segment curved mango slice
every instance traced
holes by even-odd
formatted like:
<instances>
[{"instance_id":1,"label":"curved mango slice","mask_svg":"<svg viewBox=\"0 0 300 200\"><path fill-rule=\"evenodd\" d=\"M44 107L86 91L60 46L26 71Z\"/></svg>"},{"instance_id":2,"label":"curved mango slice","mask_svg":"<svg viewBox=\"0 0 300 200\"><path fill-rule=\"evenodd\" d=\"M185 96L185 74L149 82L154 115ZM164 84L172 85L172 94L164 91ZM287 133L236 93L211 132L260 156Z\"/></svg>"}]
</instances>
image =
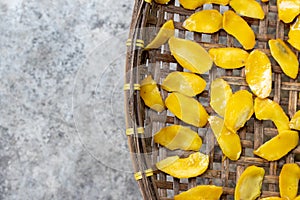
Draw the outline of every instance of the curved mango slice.
<instances>
[{"instance_id":1,"label":"curved mango slice","mask_svg":"<svg viewBox=\"0 0 300 200\"><path fill-rule=\"evenodd\" d=\"M289 124L289 126L291 129L300 130L300 110L296 112L292 118Z\"/></svg>"},{"instance_id":2,"label":"curved mango slice","mask_svg":"<svg viewBox=\"0 0 300 200\"><path fill-rule=\"evenodd\" d=\"M212 58L216 66L220 67L224 69L234 69L242 67L245 65L245 62L249 55L249 53L242 49L238 48L235 48L229 47L227 48L212 48L209 50L209 54Z\"/></svg>"},{"instance_id":3,"label":"curved mango slice","mask_svg":"<svg viewBox=\"0 0 300 200\"><path fill-rule=\"evenodd\" d=\"M300 51L300 16L298 16L296 22L291 25L290 30L288 34L289 39L288 40L289 43L295 48Z\"/></svg>"},{"instance_id":4,"label":"curved mango slice","mask_svg":"<svg viewBox=\"0 0 300 200\"><path fill-rule=\"evenodd\" d=\"M256 98L254 104L254 110L256 118L260 120L269 120L273 121L279 132L279 133L284 130L289 130L289 119L279 104L269 99L264 99Z\"/></svg>"},{"instance_id":5,"label":"curved mango slice","mask_svg":"<svg viewBox=\"0 0 300 200\"><path fill-rule=\"evenodd\" d=\"M256 42L255 40L255 36L254 32L244 19L231 10L227 10L223 15L223 29L229 34L234 36L240 43L243 47L244 49L248 50L254 48Z\"/></svg>"},{"instance_id":6,"label":"curved mango slice","mask_svg":"<svg viewBox=\"0 0 300 200\"><path fill-rule=\"evenodd\" d=\"M177 117L183 121L194 126L198 127L202 127L206 125L208 119L208 115L205 109L196 99L189 97L186 96L179 93L174 92L169 95L166 99L165 103L168 109Z\"/></svg>"},{"instance_id":7,"label":"curved mango slice","mask_svg":"<svg viewBox=\"0 0 300 200\"><path fill-rule=\"evenodd\" d=\"M206 0L205 3L208 4L213 4L224 5L224 6L229 4L229 1L231 0Z\"/></svg>"},{"instance_id":8,"label":"curved mango slice","mask_svg":"<svg viewBox=\"0 0 300 200\"><path fill-rule=\"evenodd\" d=\"M271 54L273 57L279 64L284 73L288 76L294 79L295 79L298 73L299 63L297 57L291 49L280 39L272 39L268 41L270 42L269 43Z\"/></svg>"},{"instance_id":9,"label":"curved mango slice","mask_svg":"<svg viewBox=\"0 0 300 200\"><path fill-rule=\"evenodd\" d=\"M161 86L161 87L167 91L172 92L178 92L187 96L195 96L203 92L206 86L206 81L199 76L198 75L186 72L172 72L165 78Z\"/></svg>"},{"instance_id":10,"label":"curved mango slice","mask_svg":"<svg viewBox=\"0 0 300 200\"><path fill-rule=\"evenodd\" d=\"M201 200L218 200L222 194L223 192L223 191L222 187L220 187L212 185L199 185L201 186L197 186L179 194L174 196L174 200Z\"/></svg>"},{"instance_id":11,"label":"curved mango slice","mask_svg":"<svg viewBox=\"0 0 300 200\"><path fill-rule=\"evenodd\" d=\"M240 156L242 150L241 146L241 142L239 137L240 136L235 133L230 132L224 125L224 123L223 119L215 116L210 116L209 118L209 122L213 132L222 151L225 156L232 160L238 160Z\"/></svg>"},{"instance_id":12,"label":"curved mango slice","mask_svg":"<svg viewBox=\"0 0 300 200\"><path fill-rule=\"evenodd\" d=\"M261 6L257 1L253 0L232 0L230 1L230 5L239 15L246 16L252 18L260 19L264 19L265 14Z\"/></svg>"},{"instance_id":13,"label":"curved mango slice","mask_svg":"<svg viewBox=\"0 0 300 200\"><path fill-rule=\"evenodd\" d=\"M192 72L201 74L205 73L211 69L213 62L207 51L199 44L195 42L189 40L172 37L169 40L169 45L171 53L175 58L180 65L185 68L191 71Z\"/></svg>"},{"instance_id":14,"label":"curved mango slice","mask_svg":"<svg viewBox=\"0 0 300 200\"><path fill-rule=\"evenodd\" d=\"M146 2L152 4L152 0L143 0Z\"/></svg>"},{"instance_id":15,"label":"curved mango slice","mask_svg":"<svg viewBox=\"0 0 300 200\"><path fill-rule=\"evenodd\" d=\"M278 16L279 19L286 23L288 23L292 22L295 17L299 14L300 14L300 1L298 0L277 0Z\"/></svg>"},{"instance_id":16,"label":"curved mango slice","mask_svg":"<svg viewBox=\"0 0 300 200\"><path fill-rule=\"evenodd\" d=\"M183 27L188 30L202 33L213 33L219 31L222 27L222 14L218 11L213 9L211 10L204 10L197 12L193 14L187 19L183 22Z\"/></svg>"},{"instance_id":17,"label":"curved mango slice","mask_svg":"<svg viewBox=\"0 0 300 200\"><path fill-rule=\"evenodd\" d=\"M257 96L261 98L265 98L268 97L271 91L272 87L272 72L271 63L267 55L263 52L258 50L253 50L250 54L245 64L245 69L246 81L248 84L252 92Z\"/></svg>"},{"instance_id":18,"label":"curved mango slice","mask_svg":"<svg viewBox=\"0 0 300 200\"><path fill-rule=\"evenodd\" d=\"M281 132L276 136L262 145L256 150L253 151L254 154L263 158L269 161L274 161L279 159L286 155L288 152L295 148L298 144L299 136L298 137L298 132L290 130L286 130Z\"/></svg>"},{"instance_id":19,"label":"curved mango slice","mask_svg":"<svg viewBox=\"0 0 300 200\"><path fill-rule=\"evenodd\" d=\"M154 141L159 144L162 145L171 150L179 149L184 150L188 150L199 151L202 145L202 140L198 134L192 130L190 128L178 125L173 125L171 126L165 127L163 128L158 132L154 135Z\"/></svg>"},{"instance_id":20,"label":"curved mango slice","mask_svg":"<svg viewBox=\"0 0 300 200\"><path fill-rule=\"evenodd\" d=\"M194 10L199 7L205 4L206 3L205 1L207 0L179 0L180 3L185 9Z\"/></svg>"},{"instance_id":21,"label":"curved mango slice","mask_svg":"<svg viewBox=\"0 0 300 200\"><path fill-rule=\"evenodd\" d=\"M245 169L245 170L241 175L237 183L235 190L234 199L237 200L254 200L260 195L261 191L262 183L264 176L265 172L263 168L254 166L250 166Z\"/></svg>"},{"instance_id":22,"label":"curved mango slice","mask_svg":"<svg viewBox=\"0 0 300 200\"><path fill-rule=\"evenodd\" d=\"M232 91L230 86L227 82L220 78L216 78L211 84L210 96L210 104L216 113L222 117L224 117L225 111L226 106L229 99L232 95Z\"/></svg>"},{"instance_id":23,"label":"curved mango slice","mask_svg":"<svg viewBox=\"0 0 300 200\"><path fill-rule=\"evenodd\" d=\"M290 164L284 164L279 176L279 184L280 196L285 199L292 199L296 198L298 190L298 184L300 176L300 169L298 165L299 164L292 163L288 163Z\"/></svg>"},{"instance_id":24,"label":"curved mango slice","mask_svg":"<svg viewBox=\"0 0 300 200\"><path fill-rule=\"evenodd\" d=\"M154 39L145 47L146 51L148 49L155 49L160 47L166 42L167 42L170 37L174 36L175 32L174 24L173 20L167 20L169 21L165 22Z\"/></svg>"},{"instance_id":25,"label":"curved mango slice","mask_svg":"<svg viewBox=\"0 0 300 200\"><path fill-rule=\"evenodd\" d=\"M244 126L244 125L251 117L254 111L253 107L253 103L252 94L250 93L246 90L240 90L232 95L229 99L226 106L225 110L224 121L226 128L230 130L231 132L236 133L238 129L239 129Z\"/></svg>"},{"instance_id":26,"label":"curved mango slice","mask_svg":"<svg viewBox=\"0 0 300 200\"><path fill-rule=\"evenodd\" d=\"M298 196L293 200L300 200L300 195Z\"/></svg>"},{"instance_id":27,"label":"curved mango slice","mask_svg":"<svg viewBox=\"0 0 300 200\"><path fill-rule=\"evenodd\" d=\"M156 83L152 78L151 74L150 76L148 76L143 80L141 81L140 94L141 98L143 99L145 104L152 109L158 112L162 112L165 108L165 106L159 91Z\"/></svg>"},{"instance_id":28,"label":"curved mango slice","mask_svg":"<svg viewBox=\"0 0 300 200\"><path fill-rule=\"evenodd\" d=\"M161 4L166 4L171 0L154 0L156 3Z\"/></svg>"},{"instance_id":29,"label":"curved mango slice","mask_svg":"<svg viewBox=\"0 0 300 200\"><path fill-rule=\"evenodd\" d=\"M189 178L198 176L202 174L207 170L209 162L209 156L201 153L197 152L192 154L189 157L185 158L180 158L177 156L170 157L157 163L156 162L156 167L160 170L174 177L179 178Z\"/></svg>"}]
</instances>

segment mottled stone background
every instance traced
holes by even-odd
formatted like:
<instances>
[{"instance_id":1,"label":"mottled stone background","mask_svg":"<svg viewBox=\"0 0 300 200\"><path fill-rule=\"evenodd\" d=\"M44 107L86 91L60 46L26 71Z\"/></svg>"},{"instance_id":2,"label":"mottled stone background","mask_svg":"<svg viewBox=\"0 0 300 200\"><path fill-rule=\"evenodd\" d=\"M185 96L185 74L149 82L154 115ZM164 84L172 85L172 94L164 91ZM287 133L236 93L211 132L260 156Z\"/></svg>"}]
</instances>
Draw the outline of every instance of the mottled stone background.
<instances>
[{"instance_id":1,"label":"mottled stone background","mask_svg":"<svg viewBox=\"0 0 300 200\"><path fill-rule=\"evenodd\" d=\"M134 0L113 1L106 0L0 0L0 141L0 199L6 200L65 199L91 200L96 199L113 200L126 199L132 200L141 199L137 185L133 178L124 133L123 104L123 94L122 90L125 52L124 46L130 22Z\"/></svg>"}]
</instances>

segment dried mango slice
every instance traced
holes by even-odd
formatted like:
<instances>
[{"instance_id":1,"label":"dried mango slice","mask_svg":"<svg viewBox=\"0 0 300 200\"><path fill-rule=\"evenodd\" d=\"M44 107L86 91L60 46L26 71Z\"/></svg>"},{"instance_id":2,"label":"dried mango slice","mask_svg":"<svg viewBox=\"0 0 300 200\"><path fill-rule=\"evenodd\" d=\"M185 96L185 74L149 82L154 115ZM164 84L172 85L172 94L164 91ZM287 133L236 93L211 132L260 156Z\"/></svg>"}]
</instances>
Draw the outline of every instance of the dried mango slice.
<instances>
[{"instance_id":1,"label":"dried mango slice","mask_svg":"<svg viewBox=\"0 0 300 200\"><path fill-rule=\"evenodd\" d=\"M271 54L273 57L279 64L284 73L288 76L294 79L295 79L298 73L299 62L298 61L297 57L293 51L280 39L273 39L269 40L269 43Z\"/></svg>"},{"instance_id":2,"label":"dried mango slice","mask_svg":"<svg viewBox=\"0 0 300 200\"><path fill-rule=\"evenodd\" d=\"M300 130L300 110L296 112L292 118L289 124L289 126L291 129Z\"/></svg>"},{"instance_id":3,"label":"dried mango slice","mask_svg":"<svg viewBox=\"0 0 300 200\"><path fill-rule=\"evenodd\" d=\"M276 136L262 145L256 150L253 151L254 154L263 158L269 161L274 161L279 159L286 155L288 152L295 148L298 144L299 136L298 137L298 132L290 130L286 130L281 132Z\"/></svg>"},{"instance_id":4,"label":"dried mango slice","mask_svg":"<svg viewBox=\"0 0 300 200\"><path fill-rule=\"evenodd\" d=\"M285 199L292 199L296 198L298 190L298 184L300 176L300 169L298 165L299 164L292 163L288 163L290 164L284 164L279 176L279 184L280 196Z\"/></svg>"},{"instance_id":5,"label":"dried mango slice","mask_svg":"<svg viewBox=\"0 0 300 200\"><path fill-rule=\"evenodd\" d=\"M209 122L213 132L222 151L225 156L232 160L238 160L240 156L242 150L241 145L240 136L235 133L230 132L224 125L224 121L223 119L216 116L210 116L209 118Z\"/></svg>"},{"instance_id":6,"label":"dried mango slice","mask_svg":"<svg viewBox=\"0 0 300 200\"><path fill-rule=\"evenodd\" d=\"M213 33L219 31L222 27L222 14L218 11L213 9L211 10L204 10L197 12L193 14L187 19L183 22L183 27L188 30L202 33Z\"/></svg>"},{"instance_id":7,"label":"dried mango slice","mask_svg":"<svg viewBox=\"0 0 300 200\"><path fill-rule=\"evenodd\" d=\"M165 103L168 109L177 117L183 121L194 126L198 127L202 127L206 124L208 119L208 115L205 109L196 99L189 97L186 96L176 92L174 92L167 97Z\"/></svg>"},{"instance_id":8,"label":"dried mango slice","mask_svg":"<svg viewBox=\"0 0 300 200\"><path fill-rule=\"evenodd\" d=\"M159 144L164 146L171 150L179 149L184 150L188 150L199 151L201 147L202 143L202 140L198 134L194 131L187 127L182 126L178 125L174 125L166 127L163 128L154 135L154 141Z\"/></svg>"},{"instance_id":9,"label":"dried mango slice","mask_svg":"<svg viewBox=\"0 0 300 200\"><path fill-rule=\"evenodd\" d=\"M229 4L239 15L246 16L252 18L260 19L264 19L265 14L261 6L257 1L253 0L231 0Z\"/></svg>"},{"instance_id":10,"label":"dried mango slice","mask_svg":"<svg viewBox=\"0 0 300 200\"><path fill-rule=\"evenodd\" d=\"M224 5L224 6L229 4L229 1L231 0L206 0L205 3L208 4L213 4Z\"/></svg>"},{"instance_id":11,"label":"dried mango slice","mask_svg":"<svg viewBox=\"0 0 300 200\"><path fill-rule=\"evenodd\" d=\"M250 93L246 90L240 90L232 95L229 99L226 106L225 110L224 121L226 128L230 130L231 132L236 133L237 130L244 126L244 125L251 117L254 111L253 107L253 103L252 94Z\"/></svg>"},{"instance_id":12,"label":"dried mango slice","mask_svg":"<svg viewBox=\"0 0 300 200\"><path fill-rule=\"evenodd\" d=\"M279 132L283 131L284 130L289 130L289 119L287 115L286 115L284 111L279 104L269 99L264 99L256 98L254 102L254 111L257 119L262 120L272 120Z\"/></svg>"},{"instance_id":13,"label":"dried mango slice","mask_svg":"<svg viewBox=\"0 0 300 200\"><path fill-rule=\"evenodd\" d=\"M205 73L210 70L212 66L212 62L213 62L207 51L199 44L195 42L188 40L172 37L169 40L169 45L171 53L175 58L180 65L185 68L191 71L192 72L201 74Z\"/></svg>"},{"instance_id":14,"label":"dried mango slice","mask_svg":"<svg viewBox=\"0 0 300 200\"><path fill-rule=\"evenodd\" d=\"M214 110L217 113L221 116L224 117L225 111L226 106L229 99L232 95L232 91L230 86L227 82L220 78L216 78L211 84L210 96L211 96L210 100L210 104L211 106Z\"/></svg>"},{"instance_id":15,"label":"dried mango slice","mask_svg":"<svg viewBox=\"0 0 300 200\"><path fill-rule=\"evenodd\" d=\"M299 14L300 14L300 1L298 0L277 0L278 14L278 18L283 21L283 22L288 23L292 22L295 17Z\"/></svg>"},{"instance_id":16,"label":"dried mango slice","mask_svg":"<svg viewBox=\"0 0 300 200\"><path fill-rule=\"evenodd\" d=\"M199 7L205 4L206 3L205 0L179 0L180 3L185 9L194 10Z\"/></svg>"},{"instance_id":17,"label":"dried mango slice","mask_svg":"<svg viewBox=\"0 0 300 200\"><path fill-rule=\"evenodd\" d=\"M156 3L161 4L166 4L171 0L154 0Z\"/></svg>"},{"instance_id":18,"label":"dried mango slice","mask_svg":"<svg viewBox=\"0 0 300 200\"><path fill-rule=\"evenodd\" d=\"M234 36L240 43L243 47L244 49L248 50L254 48L256 42L255 39L255 35L252 29L251 28L244 19L231 10L227 10L223 15L223 29L229 34Z\"/></svg>"},{"instance_id":19,"label":"dried mango slice","mask_svg":"<svg viewBox=\"0 0 300 200\"><path fill-rule=\"evenodd\" d=\"M202 174L207 170L209 162L209 156L201 153L197 152L192 154L189 157L185 158L180 158L177 156L170 157L157 163L156 162L156 167L160 170L174 177L179 178L189 178L198 176Z\"/></svg>"},{"instance_id":20,"label":"dried mango slice","mask_svg":"<svg viewBox=\"0 0 300 200\"><path fill-rule=\"evenodd\" d=\"M272 87L272 72L271 63L267 55L263 52L258 50L253 50L250 54L245 64L245 69L246 81L248 84L252 92L257 96L261 98L265 98L268 97L271 91Z\"/></svg>"},{"instance_id":21,"label":"dried mango slice","mask_svg":"<svg viewBox=\"0 0 300 200\"><path fill-rule=\"evenodd\" d=\"M206 81L199 76L198 75L186 72L171 72L164 80L161 86L167 91L172 92L178 92L185 95L190 96L195 96L203 92L206 86Z\"/></svg>"},{"instance_id":22,"label":"dried mango slice","mask_svg":"<svg viewBox=\"0 0 300 200\"><path fill-rule=\"evenodd\" d=\"M165 22L154 39L145 47L146 51L148 49L154 49L158 48L168 41L169 38L173 36L174 36L175 32L174 24L173 20L167 20L169 21Z\"/></svg>"},{"instance_id":23,"label":"dried mango slice","mask_svg":"<svg viewBox=\"0 0 300 200\"><path fill-rule=\"evenodd\" d=\"M265 172L263 168L254 166L250 166L245 169L245 170L241 175L237 183L235 190L235 200L254 200L260 195L261 191L262 183L264 176Z\"/></svg>"},{"instance_id":24,"label":"dried mango slice","mask_svg":"<svg viewBox=\"0 0 300 200\"><path fill-rule=\"evenodd\" d=\"M242 49L239 48L235 48L230 47L226 48L211 48L209 51L209 53L213 60L216 65L224 69L234 69L242 67L245 65L245 62L249 55L249 53Z\"/></svg>"},{"instance_id":25,"label":"dried mango slice","mask_svg":"<svg viewBox=\"0 0 300 200\"><path fill-rule=\"evenodd\" d=\"M295 48L300 51L300 16L298 16L296 22L291 25L290 30L288 34L289 39L288 40L289 43Z\"/></svg>"},{"instance_id":26,"label":"dried mango slice","mask_svg":"<svg viewBox=\"0 0 300 200\"><path fill-rule=\"evenodd\" d=\"M141 98L143 99L145 104L152 109L158 112L162 112L165 108L165 106L159 91L157 85L155 81L153 80L151 75L150 75L145 78L145 79L141 81L140 94Z\"/></svg>"},{"instance_id":27,"label":"dried mango slice","mask_svg":"<svg viewBox=\"0 0 300 200\"><path fill-rule=\"evenodd\" d=\"M218 200L222 194L223 192L223 191L222 187L220 187L212 185L199 185L201 186L197 186L179 194L174 196L174 200L188 200Z\"/></svg>"}]
</instances>

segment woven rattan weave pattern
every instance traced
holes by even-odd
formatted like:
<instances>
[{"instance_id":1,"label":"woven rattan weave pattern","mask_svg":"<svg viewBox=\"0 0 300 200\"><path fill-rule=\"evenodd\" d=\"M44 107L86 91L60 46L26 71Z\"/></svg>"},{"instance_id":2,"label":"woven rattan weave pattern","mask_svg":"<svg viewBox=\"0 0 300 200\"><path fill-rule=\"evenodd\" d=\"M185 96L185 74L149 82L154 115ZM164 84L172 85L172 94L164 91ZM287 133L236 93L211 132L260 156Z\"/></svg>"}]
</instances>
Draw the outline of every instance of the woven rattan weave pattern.
<instances>
[{"instance_id":1,"label":"woven rattan weave pattern","mask_svg":"<svg viewBox=\"0 0 300 200\"><path fill-rule=\"evenodd\" d=\"M132 43L128 47L126 67L126 83L130 84L130 89L125 91L125 108L127 128L134 128L133 134L128 136L129 146L135 172L142 172L142 178L138 180L144 199L148 200L153 199L169 200L181 192L201 184L214 184L223 187L222 199L233 199L234 189L237 179L246 167L252 165L263 167L266 173L263 183L261 197L274 196L279 196L278 181L279 172L284 163L300 162L300 148L298 147L286 156L278 161L274 162L269 162L253 155L252 151L278 133L275 126L268 121L261 121L251 118L239 132L242 144L242 155L238 161L231 161L224 157L208 124L203 128L191 128L199 133L203 140L202 152L209 155L210 161L208 170L199 177L188 179L176 179L155 169L155 163L171 155L187 156L190 152L170 151L154 143L151 136L161 128L171 124L179 124L186 125L167 111L158 114L144 106L139 96L139 90L134 90L133 85L139 83L145 76L151 74L158 84L172 71L184 71L171 55L167 43L160 49L155 50L143 51L142 47L135 45L136 40L144 40L146 45L150 42L164 22L170 19L174 20L177 37L190 39L199 43L207 50L212 47L241 47L237 41L223 30L210 35L188 32L182 28L183 21L194 12L211 7L222 12L230 7L215 5L206 5L207 7L201 7L195 11L186 10L179 5L178 1L171 0L168 5L159 5L154 2L150 5L142 0L136 0L129 37ZM272 61L273 79L272 91L269 98L279 103L290 118L299 108L299 96L300 86L299 79L293 80L284 75L278 65L271 57L268 43L269 39L281 38L286 42L289 25L283 23L277 19L277 9L275 0L261 4L266 15L265 20L259 20L243 17L251 26L255 32L257 42L255 48L265 52ZM207 82L207 86L215 77L222 77L230 84L234 91L241 89L249 89L245 81L244 69L222 70L214 66L208 74L201 75ZM205 107L209 114L215 114L209 105L209 92L207 87L205 91L197 97ZM149 176L143 172L148 169L154 169L154 176ZM137 131L139 127L145 127L145 133L140 135ZM162 95L165 99L169 93L162 90ZM298 57L299 53L293 49Z\"/></svg>"}]
</instances>

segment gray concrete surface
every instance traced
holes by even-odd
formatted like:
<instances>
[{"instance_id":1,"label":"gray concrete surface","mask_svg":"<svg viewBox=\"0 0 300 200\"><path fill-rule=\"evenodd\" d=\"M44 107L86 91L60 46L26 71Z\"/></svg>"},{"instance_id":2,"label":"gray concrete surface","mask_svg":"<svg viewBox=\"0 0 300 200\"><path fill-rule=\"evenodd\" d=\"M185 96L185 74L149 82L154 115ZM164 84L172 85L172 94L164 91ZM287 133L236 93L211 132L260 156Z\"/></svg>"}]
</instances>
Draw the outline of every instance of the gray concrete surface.
<instances>
[{"instance_id":1,"label":"gray concrete surface","mask_svg":"<svg viewBox=\"0 0 300 200\"><path fill-rule=\"evenodd\" d=\"M125 52L124 47L132 12L133 0L114 1L105 0L0 0L0 165L0 199L7 200L63 199L110 200L128 199L130 200L141 199L137 185L134 181L124 132L123 105L123 94L122 90L124 61Z\"/></svg>"}]
</instances>

